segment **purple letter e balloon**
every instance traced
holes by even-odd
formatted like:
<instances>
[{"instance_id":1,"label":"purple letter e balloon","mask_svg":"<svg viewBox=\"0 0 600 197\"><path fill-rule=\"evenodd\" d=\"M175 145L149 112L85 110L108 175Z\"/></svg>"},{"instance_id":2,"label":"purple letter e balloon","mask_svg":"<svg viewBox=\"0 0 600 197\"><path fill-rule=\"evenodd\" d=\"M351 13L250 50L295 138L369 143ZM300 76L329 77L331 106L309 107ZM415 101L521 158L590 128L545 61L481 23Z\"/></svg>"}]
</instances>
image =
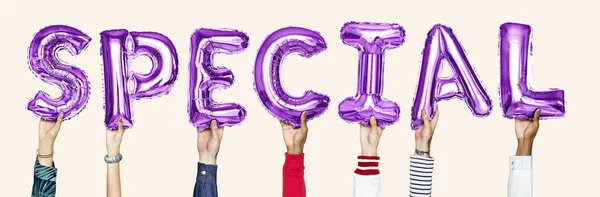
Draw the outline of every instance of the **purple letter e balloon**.
<instances>
[{"instance_id":1,"label":"purple letter e balloon","mask_svg":"<svg viewBox=\"0 0 600 197\"><path fill-rule=\"evenodd\" d=\"M339 115L342 119L352 123L360 123L365 125L369 125L369 120L372 115L377 119L379 125L383 128L396 122L399 118L400 110L399 106L395 103L382 97L383 92L384 74L384 55L386 49L393 49L403 45L405 32L403 28L397 24L357 22L346 23L342 28L341 33L341 38L344 44L354 47L359 51L358 85L356 95L345 99L338 105Z\"/></svg>"},{"instance_id":2,"label":"purple letter e balloon","mask_svg":"<svg viewBox=\"0 0 600 197\"><path fill-rule=\"evenodd\" d=\"M190 75L189 88L188 113L191 123L200 130L210 127L210 121L216 120L218 126L232 126L241 123L244 119L246 115L246 110L240 105L232 103L217 103L212 98L212 91L215 89L225 89L231 86L234 81L233 73L228 69L224 67L215 67L213 61L214 55L219 53L226 54L233 54L241 52L247 48L249 37L241 31L222 29L223 30L199 29L191 36L191 55L189 69Z\"/></svg>"},{"instance_id":3,"label":"purple letter e balloon","mask_svg":"<svg viewBox=\"0 0 600 197\"><path fill-rule=\"evenodd\" d=\"M535 109L541 109L540 119L555 118L564 116L565 111L564 100L564 91L559 89L552 89L544 91L534 90L529 84L527 74L529 65L528 60L530 45L531 27L525 24L511 23L506 23L500 26L500 69L501 67L500 86L501 106L503 110L504 117L508 118L527 119L532 119Z\"/></svg>"},{"instance_id":4,"label":"purple letter e balloon","mask_svg":"<svg viewBox=\"0 0 600 197\"><path fill-rule=\"evenodd\" d=\"M172 42L164 35L154 32L129 32L124 29L101 31L101 54L103 58L104 70L105 112L105 124L108 129L117 129L118 118L122 118L125 130L133 126L132 113L132 104L133 100L156 97L167 94L174 84L178 70L178 62L176 50ZM151 70L147 73L137 73L132 70L130 64L132 59L145 56L149 58L152 63Z\"/></svg>"}]
</instances>

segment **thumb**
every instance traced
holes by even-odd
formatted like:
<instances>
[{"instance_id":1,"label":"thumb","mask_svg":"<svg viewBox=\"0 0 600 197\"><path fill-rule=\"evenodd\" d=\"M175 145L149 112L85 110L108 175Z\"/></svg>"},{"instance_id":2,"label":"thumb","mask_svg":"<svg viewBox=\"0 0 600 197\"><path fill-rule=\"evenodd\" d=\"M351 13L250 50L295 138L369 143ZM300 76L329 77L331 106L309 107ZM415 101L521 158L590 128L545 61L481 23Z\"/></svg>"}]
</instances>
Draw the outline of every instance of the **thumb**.
<instances>
[{"instance_id":1,"label":"thumb","mask_svg":"<svg viewBox=\"0 0 600 197\"><path fill-rule=\"evenodd\" d=\"M307 114L304 110L304 112L302 112L301 117L301 127L306 128L307 128Z\"/></svg>"},{"instance_id":2,"label":"thumb","mask_svg":"<svg viewBox=\"0 0 600 197\"><path fill-rule=\"evenodd\" d=\"M539 124L540 115L541 111L541 109L536 109L535 113L534 111L533 123L538 124Z\"/></svg>"},{"instance_id":3,"label":"thumb","mask_svg":"<svg viewBox=\"0 0 600 197\"><path fill-rule=\"evenodd\" d=\"M371 116L369 120L370 125L372 129L377 129L377 127L378 127L376 118L373 116Z\"/></svg>"},{"instance_id":4,"label":"thumb","mask_svg":"<svg viewBox=\"0 0 600 197\"><path fill-rule=\"evenodd\" d=\"M425 109L421 110L421 117L423 120L423 125L426 127L430 127L430 122L429 117L426 111L424 110Z\"/></svg>"},{"instance_id":5,"label":"thumb","mask_svg":"<svg viewBox=\"0 0 600 197\"><path fill-rule=\"evenodd\" d=\"M60 129L63 121L64 116L65 115L61 113L58 117L55 124L55 128L58 130Z\"/></svg>"},{"instance_id":6,"label":"thumb","mask_svg":"<svg viewBox=\"0 0 600 197\"><path fill-rule=\"evenodd\" d=\"M210 128L212 133L213 134L217 134L218 130L217 122L216 120L212 120L210 124ZM214 136L216 135L212 135Z\"/></svg>"},{"instance_id":7,"label":"thumb","mask_svg":"<svg viewBox=\"0 0 600 197\"><path fill-rule=\"evenodd\" d=\"M123 122L122 118L119 118L118 121L118 126L117 130L118 132L122 132L124 131Z\"/></svg>"}]
</instances>

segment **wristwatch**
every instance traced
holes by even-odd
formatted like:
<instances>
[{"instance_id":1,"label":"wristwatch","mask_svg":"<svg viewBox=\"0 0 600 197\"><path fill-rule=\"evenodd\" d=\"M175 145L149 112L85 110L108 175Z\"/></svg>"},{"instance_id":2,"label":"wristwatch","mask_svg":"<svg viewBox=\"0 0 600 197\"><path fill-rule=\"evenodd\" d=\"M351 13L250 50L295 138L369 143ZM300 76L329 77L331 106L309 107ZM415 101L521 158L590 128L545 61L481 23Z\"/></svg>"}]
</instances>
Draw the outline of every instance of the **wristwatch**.
<instances>
[{"instance_id":1,"label":"wristwatch","mask_svg":"<svg viewBox=\"0 0 600 197\"><path fill-rule=\"evenodd\" d=\"M111 156L105 155L104 160L107 163L117 163L121 161L123 157L120 153L119 155L110 157Z\"/></svg>"}]
</instances>

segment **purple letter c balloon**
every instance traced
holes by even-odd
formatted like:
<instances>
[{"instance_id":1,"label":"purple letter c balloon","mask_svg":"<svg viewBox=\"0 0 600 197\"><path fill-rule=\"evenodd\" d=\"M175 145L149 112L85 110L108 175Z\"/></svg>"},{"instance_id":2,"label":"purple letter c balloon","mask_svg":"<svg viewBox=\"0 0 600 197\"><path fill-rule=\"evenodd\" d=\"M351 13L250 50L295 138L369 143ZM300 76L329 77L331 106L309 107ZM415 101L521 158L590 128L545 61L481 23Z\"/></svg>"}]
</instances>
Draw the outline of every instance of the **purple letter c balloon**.
<instances>
[{"instance_id":1,"label":"purple letter c balloon","mask_svg":"<svg viewBox=\"0 0 600 197\"><path fill-rule=\"evenodd\" d=\"M380 127L385 128L385 126L391 125L398 121L400 113L400 108L396 103L382 97L383 92L384 74L384 58L385 50L397 48L403 44L405 33L404 28L397 24L356 22L346 23L342 28L341 33L341 38L344 44L357 48L359 52L358 86L356 95L345 99L338 105L339 115L342 119L352 123L360 123L364 125L370 125L369 120L372 115L376 118Z\"/></svg>"},{"instance_id":2,"label":"purple letter c balloon","mask_svg":"<svg viewBox=\"0 0 600 197\"><path fill-rule=\"evenodd\" d=\"M64 115L63 119L67 120L75 116L83 110L89 99L89 81L83 70L60 60L57 53L62 50L66 50L73 55L77 55L87 48L91 38L81 31L70 26L58 25L53 25L45 28L36 33L30 45L28 56L30 67L34 74L46 83L54 84L60 88L62 93L58 98L53 98L45 92L39 91L35 96L28 104L28 109L41 118L47 120L56 120L60 113Z\"/></svg>"},{"instance_id":3,"label":"purple letter c balloon","mask_svg":"<svg viewBox=\"0 0 600 197\"><path fill-rule=\"evenodd\" d=\"M433 27L429 32L425 43L425 47L423 51L420 77L412 109L412 117L411 128L416 131L423 122L420 111L425 110L431 119L438 102L455 98L463 99L474 115L480 117L489 115L492 109L491 101L483 86L478 78L465 53L463 48L450 28L440 24ZM452 71L453 75L449 77L441 77L441 70L443 60L447 61Z\"/></svg>"},{"instance_id":4,"label":"purple letter c balloon","mask_svg":"<svg viewBox=\"0 0 600 197\"><path fill-rule=\"evenodd\" d=\"M528 57L531 44L530 40L531 32L531 28L529 25L514 23L506 23L500 26L500 68L501 66L500 86L501 106L503 110L503 114L505 118L527 119L532 120L535 109L541 109L540 119L556 118L563 117L565 113L564 98L564 91L559 89L551 89L543 91L534 89L530 86L528 78Z\"/></svg>"},{"instance_id":5,"label":"purple letter c balloon","mask_svg":"<svg viewBox=\"0 0 600 197\"><path fill-rule=\"evenodd\" d=\"M280 76L281 65L285 57L292 53L297 53L303 57L308 58L326 49L326 44L324 38L317 32L308 29L297 27L288 27L277 30L267 37L259 49L256 60L254 72L255 82L255 89L262 103L270 114L281 120L290 124L295 128L299 128L301 125L300 119L301 113L305 111L307 116L307 121L315 118L324 113L328 106L330 99L325 95L311 91L306 91L303 96L299 97L292 96L287 93L281 85Z\"/></svg>"},{"instance_id":6,"label":"purple letter c balloon","mask_svg":"<svg viewBox=\"0 0 600 197\"><path fill-rule=\"evenodd\" d=\"M151 98L167 94L174 84L178 71L178 62L176 50L172 42L164 35L154 32L129 32L123 29L109 30L101 32L101 54L103 58L104 68L105 114L105 124L108 129L117 129L118 119L122 117L124 129L133 127L132 112L132 101L145 98ZM140 57L148 57L152 63L151 71L147 73L136 73L131 69L130 60Z\"/></svg>"},{"instance_id":7,"label":"purple letter c balloon","mask_svg":"<svg viewBox=\"0 0 600 197\"><path fill-rule=\"evenodd\" d=\"M232 126L241 123L245 118L246 114L246 110L240 105L232 103L217 103L211 97L213 89L225 89L231 86L234 81L233 73L229 69L222 67L215 67L213 64L213 58L215 54L221 53L230 55L241 52L247 48L249 37L241 31L222 29L223 30L199 29L192 35L191 42L191 55L189 69L190 75L188 109L188 113L192 124L200 130L210 127L210 121L216 120L218 126Z\"/></svg>"}]
</instances>

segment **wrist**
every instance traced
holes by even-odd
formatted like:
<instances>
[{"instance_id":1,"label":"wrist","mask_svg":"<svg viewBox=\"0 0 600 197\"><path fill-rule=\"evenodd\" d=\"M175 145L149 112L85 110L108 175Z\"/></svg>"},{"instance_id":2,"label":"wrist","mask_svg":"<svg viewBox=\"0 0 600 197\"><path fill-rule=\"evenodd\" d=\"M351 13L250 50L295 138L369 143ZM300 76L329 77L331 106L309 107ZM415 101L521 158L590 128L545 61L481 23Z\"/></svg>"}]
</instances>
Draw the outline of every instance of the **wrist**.
<instances>
[{"instance_id":1,"label":"wrist","mask_svg":"<svg viewBox=\"0 0 600 197\"><path fill-rule=\"evenodd\" d=\"M120 148L111 148L113 149L108 149L107 151L107 155L110 157L116 156L120 154Z\"/></svg>"},{"instance_id":2,"label":"wrist","mask_svg":"<svg viewBox=\"0 0 600 197\"><path fill-rule=\"evenodd\" d=\"M39 143L38 146L38 153L41 154L49 154L53 152L53 144L51 144Z\"/></svg>"},{"instance_id":3,"label":"wrist","mask_svg":"<svg viewBox=\"0 0 600 197\"><path fill-rule=\"evenodd\" d=\"M377 156L377 149L375 148L376 149L363 148L361 151L361 156Z\"/></svg>"},{"instance_id":4,"label":"wrist","mask_svg":"<svg viewBox=\"0 0 600 197\"><path fill-rule=\"evenodd\" d=\"M519 141L517 149L516 156L531 156L532 154L532 148L533 144L532 141L529 141L525 140L523 141Z\"/></svg>"},{"instance_id":5,"label":"wrist","mask_svg":"<svg viewBox=\"0 0 600 197\"><path fill-rule=\"evenodd\" d=\"M429 140L417 140L415 144L415 148L418 150L428 152L430 151L430 144Z\"/></svg>"},{"instance_id":6,"label":"wrist","mask_svg":"<svg viewBox=\"0 0 600 197\"><path fill-rule=\"evenodd\" d=\"M209 155L205 155L207 156L201 154L199 157L199 162L205 164L209 164L216 165L216 156Z\"/></svg>"},{"instance_id":7,"label":"wrist","mask_svg":"<svg viewBox=\"0 0 600 197\"><path fill-rule=\"evenodd\" d=\"M303 152L303 146L299 146L301 145L297 146L287 146L287 153L290 154L302 154Z\"/></svg>"}]
</instances>

